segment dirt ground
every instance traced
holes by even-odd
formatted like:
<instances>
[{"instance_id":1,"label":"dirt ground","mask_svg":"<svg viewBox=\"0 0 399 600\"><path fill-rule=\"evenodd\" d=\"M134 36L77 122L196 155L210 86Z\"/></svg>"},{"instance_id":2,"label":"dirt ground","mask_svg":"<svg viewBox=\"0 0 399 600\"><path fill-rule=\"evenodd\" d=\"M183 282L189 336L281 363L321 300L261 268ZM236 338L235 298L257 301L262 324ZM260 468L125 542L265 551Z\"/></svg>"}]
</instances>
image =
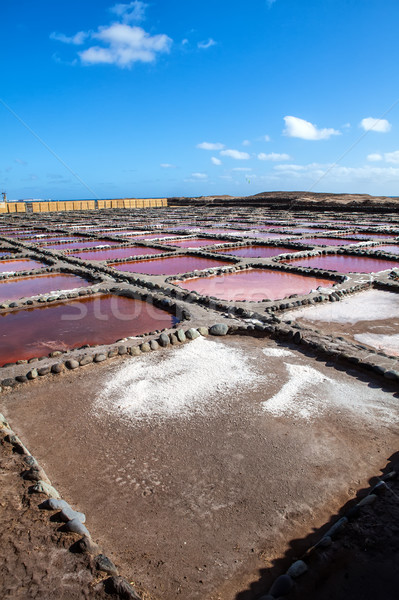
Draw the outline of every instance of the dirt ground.
<instances>
[{"instance_id":1,"label":"dirt ground","mask_svg":"<svg viewBox=\"0 0 399 600\"><path fill-rule=\"evenodd\" d=\"M282 349L269 340L228 336L219 341L195 341L178 348L74 371L45 382L37 382L1 398L2 410L17 433L44 468L64 499L88 515L88 529L121 571L146 598L171 600L181 596L190 599L228 600L243 597L252 599L267 591L273 575L272 566L287 550L287 540L306 538L312 528L321 527L342 505L351 500L396 450L399 419L398 396L353 373L348 374L288 347ZM255 377L232 390L225 382L219 386L216 375L213 393L207 388L206 401L199 392L208 384L207 378L184 367L189 346L214 353L215 347L208 344L216 344L218 350L236 350ZM139 380L120 379L120 369L145 372L150 368L161 375L145 391L142 413L131 412L136 397L143 401ZM167 374L177 394L174 398L164 374L172 355L181 357L180 365ZM159 398L177 409L169 415L159 411ZM97 400L110 381L116 383L107 395L105 406ZM269 571L258 586L254 585L261 571Z\"/></svg>"},{"instance_id":2,"label":"dirt ground","mask_svg":"<svg viewBox=\"0 0 399 600\"><path fill-rule=\"evenodd\" d=\"M45 497L29 494L28 489L32 483L22 479L21 474L25 469L21 455L13 453L10 445L1 441L0 446L0 595L3 600L31 600L35 599L46 600L100 600L109 598L95 579L93 566L89 557L69 552L69 548L76 540L78 536L59 532L60 523L50 521L50 513L39 509L38 505Z\"/></svg>"}]
</instances>

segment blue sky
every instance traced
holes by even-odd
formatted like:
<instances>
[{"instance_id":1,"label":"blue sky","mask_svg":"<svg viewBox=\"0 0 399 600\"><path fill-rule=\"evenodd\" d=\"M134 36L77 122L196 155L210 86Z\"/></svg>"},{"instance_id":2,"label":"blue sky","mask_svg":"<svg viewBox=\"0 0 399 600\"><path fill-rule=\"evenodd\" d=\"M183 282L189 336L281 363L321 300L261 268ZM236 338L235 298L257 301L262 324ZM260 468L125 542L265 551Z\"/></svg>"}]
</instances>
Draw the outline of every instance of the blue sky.
<instances>
[{"instance_id":1,"label":"blue sky","mask_svg":"<svg viewBox=\"0 0 399 600\"><path fill-rule=\"evenodd\" d=\"M0 186L12 198L87 198L225 194L244 195L273 190L302 190L399 195L399 93L397 28L399 21L398 0L247 0L157 0L125 2L62 0L2 0L0 10L1 33Z\"/></svg>"}]
</instances>

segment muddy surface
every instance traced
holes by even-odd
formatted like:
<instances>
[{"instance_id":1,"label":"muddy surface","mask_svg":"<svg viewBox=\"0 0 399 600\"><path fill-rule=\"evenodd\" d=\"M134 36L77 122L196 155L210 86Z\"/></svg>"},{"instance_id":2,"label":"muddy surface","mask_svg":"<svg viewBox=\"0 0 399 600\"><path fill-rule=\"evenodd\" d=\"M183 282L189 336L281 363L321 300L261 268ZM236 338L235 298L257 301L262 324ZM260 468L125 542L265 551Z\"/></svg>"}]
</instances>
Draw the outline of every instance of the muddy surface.
<instances>
[{"instance_id":1,"label":"muddy surface","mask_svg":"<svg viewBox=\"0 0 399 600\"><path fill-rule=\"evenodd\" d=\"M25 469L21 456L12 452L10 445L0 441L0 595L3 600L55 600L104 600L109 597L98 584L89 558L70 552L69 548L77 539L76 534L59 533L60 523L50 521L50 514L46 511L39 510L38 505L45 497L29 494L30 483L21 479L21 474Z\"/></svg>"},{"instance_id":2,"label":"muddy surface","mask_svg":"<svg viewBox=\"0 0 399 600\"><path fill-rule=\"evenodd\" d=\"M241 383L226 393L216 380L213 391L207 388L206 401L198 390L206 381L206 373L194 376L191 369L184 375L184 352L198 340L173 350L112 363L62 375L45 384L39 382L2 398L4 412L12 418L13 427L42 465L64 498L88 515L88 527L123 573L147 598L232 598L246 590L257 577L257 573L283 554L288 540L308 533L311 527L320 526L356 493L381 466L397 445L399 413L395 396L352 373L348 375L296 351L268 341L230 337L220 341L200 341L239 352L254 378L250 384ZM118 382L119 370L131 364L132 376L140 365L142 375L155 359L160 373L158 388L152 371L152 386L144 391L146 411L136 414L133 409L135 396L142 401L139 376L133 387L125 377L98 404L98 398L110 381ZM166 385L165 369L172 353L182 356L176 393L178 407L172 416L159 413L159 405L152 406L151 397L175 405L176 399ZM199 360L205 353L200 345ZM177 376L169 369L169 378Z\"/></svg>"}]
</instances>

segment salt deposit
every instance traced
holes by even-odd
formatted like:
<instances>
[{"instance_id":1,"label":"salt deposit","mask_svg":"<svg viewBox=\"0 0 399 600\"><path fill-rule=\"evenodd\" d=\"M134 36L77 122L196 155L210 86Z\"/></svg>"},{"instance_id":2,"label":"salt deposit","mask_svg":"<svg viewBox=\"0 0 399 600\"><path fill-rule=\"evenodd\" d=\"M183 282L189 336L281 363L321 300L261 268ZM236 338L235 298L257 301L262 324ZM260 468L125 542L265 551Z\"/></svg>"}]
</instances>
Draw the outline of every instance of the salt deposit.
<instances>
[{"instance_id":1,"label":"salt deposit","mask_svg":"<svg viewBox=\"0 0 399 600\"><path fill-rule=\"evenodd\" d=\"M287 312L284 316L284 320L294 320L298 318L303 318L313 321L324 321L342 323L349 323L353 324L360 321L384 320L399 317L399 294L376 290L368 290L344 299L339 302L326 304Z\"/></svg>"},{"instance_id":2,"label":"salt deposit","mask_svg":"<svg viewBox=\"0 0 399 600\"><path fill-rule=\"evenodd\" d=\"M368 345L392 355L399 356L399 334L383 334L363 333L361 334L355 334L354 337L359 343Z\"/></svg>"},{"instance_id":3,"label":"salt deposit","mask_svg":"<svg viewBox=\"0 0 399 600\"><path fill-rule=\"evenodd\" d=\"M283 348L271 348L267 347L269 348L263 348L262 351L265 356L272 357L290 357L295 355L290 351Z\"/></svg>"},{"instance_id":4,"label":"salt deposit","mask_svg":"<svg viewBox=\"0 0 399 600\"><path fill-rule=\"evenodd\" d=\"M232 392L236 393L263 379L251 364L255 362L246 356L244 352L203 338L198 338L188 344L167 353L162 360L159 354L147 355L140 360L130 361L116 372L95 401L95 409L122 415L133 420L143 420L153 418L163 419L175 417L185 417L223 410L223 405L227 395L230 402Z\"/></svg>"},{"instance_id":5,"label":"salt deposit","mask_svg":"<svg viewBox=\"0 0 399 600\"><path fill-rule=\"evenodd\" d=\"M357 382L341 382L331 379L312 367L295 364L285 363L290 378L275 395L262 403L262 410L276 417L288 417L310 421L329 413L347 415L351 418L362 419L371 423L390 424L399 422L399 417L396 402L387 395L383 398L367 385Z\"/></svg>"}]
</instances>

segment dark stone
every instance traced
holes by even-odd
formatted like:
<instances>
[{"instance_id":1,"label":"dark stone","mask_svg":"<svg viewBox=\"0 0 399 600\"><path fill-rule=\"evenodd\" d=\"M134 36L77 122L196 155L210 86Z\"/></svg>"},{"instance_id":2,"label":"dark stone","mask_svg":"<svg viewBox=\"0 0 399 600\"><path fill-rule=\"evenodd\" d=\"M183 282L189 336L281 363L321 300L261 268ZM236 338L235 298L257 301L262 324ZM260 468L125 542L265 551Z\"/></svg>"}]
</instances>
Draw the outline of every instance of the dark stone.
<instances>
[{"instance_id":1,"label":"dark stone","mask_svg":"<svg viewBox=\"0 0 399 600\"><path fill-rule=\"evenodd\" d=\"M118 353L119 355L123 355L127 354L127 347L125 345L122 345L118 346Z\"/></svg>"},{"instance_id":2,"label":"dark stone","mask_svg":"<svg viewBox=\"0 0 399 600\"><path fill-rule=\"evenodd\" d=\"M160 346L165 347L166 347L170 344L170 340L169 337L166 333L162 333L160 336L158 341L159 341Z\"/></svg>"},{"instance_id":3,"label":"dark stone","mask_svg":"<svg viewBox=\"0 0 399 600\"><path fill-rule=\"evenodd\" d=\"M38 373L37 369L33 369L27 373L27 378L30 380L36 379L38 377Z\"/></svg>"},{"instance_id":4,"label":"dark stone","mask_svg":"<svg viewBox=\"0 0 399 600\"><path fill-rule=\"evenodd\" d=\"M107 358L107 356L105 354L101 353L97 354L96 354L94 358L94 362L97 363L105 361Z\"/></svg>"},{"instance_id":5,"label":"dark stone","mask_svg":"<svg viewBox=\"0 0 399 600\"><path fill-rule=\"evenodd\" d=\"M99 571L102 571L112 576L117 576L118 574L118 570L114 564L107 556L103 554L99 554L95 559L95 563L96 567Z\"/></svg>"},{"instance_id":6,"label":"dark stone","mask_svg":"<svg viewBox=\"0 0 399 600\"><path fill-rule=\"evenodd\" d=\"M152 351L149 343L146 342L142 344L141 343L140 348L141 352L145 352L144 353Z\"/></svg>"},{"instance_id":7,"label":"dark stone","mask_svg":"<svg viewBox=\"0 0 399 600\"><path fill-rule=\"evenodd\" d=\"M3 380L2 379L1 386L4 387L15 387L17 384L16 380L13 378L7 378Z\"/></svg>"},{"instance_id":8,"label":"dark stone","mask_svg":"<svg viewBox=\"0 0 399 600\"><path fill-rule=\"evenodd\" d=\"M119 576L115 576L107 579L104 583L105 591L110 594L114 594L118 595L121 600L141 600L134 589L126 580Z\"/></svg>"},{"instance_id":9,"label":"dark stone","mask_svg":"<svg viewBox=\"0 0 399 600\"><path fill-rule=\"evenodd\" d=\"M77 360L73 359L68 359L65 364L68 369L73 370L79 367L79 363Z\"/></svg>"},{"instance_id":10,"label":"dark stone","mask_svg":"<svg viewBox=\"0 0 399 600\"><path fill-rule=\"evenodd\" d=\"M227 334L229 329L227 325L223 323L224 324L215 324L211 326L209 330L209 334L215 336L223 336Z\"/></svg>"},{"instance_id":11,"label":"dark stone","mask_svg":"<svg viewBox=\"0 0 399 600\"><path fill-rule=\"evenodd\" d=\"M64 371L64 367L63 363L54 363L51 368L51 372L54 374L58 374Z\"/></svg>"},{"instance_id":12,"label":"dark stone","mask_svg":"<svg viewBox=\"0 0 399 600\"><path fill-rule=\"evenodd\" d=\"M183 330L181 329L179 329L176 334L178 340L182 343L186 341L186 336Z\"/></svg>"},{"instance_id":13,"label":"dark stone","mask_svg":"<svg viewBox=\"0 0 399 600\"><path fill-rule=\"evenodd\" d=\"M39 376L43 376L48 375L51 371L51 366L49 365L46 366L39 369L38 368L38 372Z\"/></svg>"},{"instance_id":14,"label":"dark stone","mask_svg":"<svg viewBox=\"0 0 399 600\"><path fill-rule=\"evenodd\" d=\"M93 361L93 356L91 355L85 355L79 362L80 366L84 366L92 363Z\"/></svg>"},{"instance_id":15,"label":"dark stone","mask_svg":"<svg viewBox=\"0 0 399 600\"><path fill-rule=\"evenodd\" d=\"M269 594L275 598L279 598L279 597L287 595L291 590L293 586L293 581L289 575L284 574L278 577L275 581L270 589Z\"/></svg>"}]
</instances>

